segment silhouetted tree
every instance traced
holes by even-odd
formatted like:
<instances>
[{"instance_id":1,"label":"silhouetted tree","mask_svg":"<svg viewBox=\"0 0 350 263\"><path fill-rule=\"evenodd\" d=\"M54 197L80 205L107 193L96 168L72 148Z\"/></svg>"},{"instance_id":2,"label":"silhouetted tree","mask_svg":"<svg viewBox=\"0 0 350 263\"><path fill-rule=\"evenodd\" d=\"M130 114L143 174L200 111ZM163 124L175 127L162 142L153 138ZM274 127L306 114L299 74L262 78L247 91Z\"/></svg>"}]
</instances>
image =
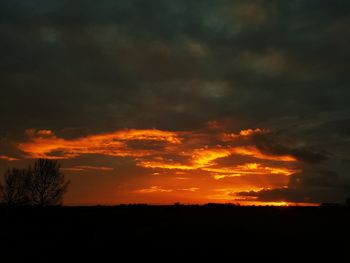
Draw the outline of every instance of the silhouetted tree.
<instances>
[{"instance_id":1,"label":"silhouetted tree","mask_svg":"<svg viewBox=\"0 0 350 263\"><path fill-rule=\"evenodd\" d=\"M60 164L55 160L39 159L34 163L34 167L29 169L30 178L29 183L30 198L33 205L44 206L54 205L58 205L62 204L62 198L67 189L70 182L66 180L64 174L60 170Z\"/></svg>"},{"instance_id":2,"label":"silhouetted tree","mask_svg":"<svg viewBox=\"0 0 350 263\"><path fill-rule=\"evenodd\" d=\"M7 171L4 176L3 184L0 184L0 195L3 203L10 206L23 205L28 205L30 202L28 187L29 185L29 174L28 170L24 169L18 169L14 168Z\"/></svg>"}]
</instances>

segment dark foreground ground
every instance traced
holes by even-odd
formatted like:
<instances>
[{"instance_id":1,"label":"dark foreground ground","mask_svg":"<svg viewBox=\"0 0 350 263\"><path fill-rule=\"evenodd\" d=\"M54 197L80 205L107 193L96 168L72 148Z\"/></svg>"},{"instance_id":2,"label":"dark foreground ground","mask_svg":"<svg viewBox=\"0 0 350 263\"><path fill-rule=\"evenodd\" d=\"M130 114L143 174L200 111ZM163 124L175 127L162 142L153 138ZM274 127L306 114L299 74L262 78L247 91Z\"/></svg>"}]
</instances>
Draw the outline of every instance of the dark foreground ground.
<instances>
[{"instance_id":1,"label":"dark foreground ground","mask_svg":"<svg viewBox=\"0 0 350 263\"><path fill-rule=\"evenodd\" d=\"M319 252L336 244L340 252L345 247L350 247L350 207L242 207L217 205L197 206L149 206L135 205L133 206L101 207L54 207L41 209L28 207L18 208L0 207L0 228L1 255L27 259L34 256L43 261L50 262L61 257L67 258L72 256L84 258L105 256L109 258L112 254L115 258L123 256L153 258L165 253L172 257L184 257L188 254L203 256L210 254L226 254L239 253L241 248L251 249L251 253L245 256L253 255L256 248L269 248L274 253L281 249L290 255L302 248L310 251L315 245ZM109 261L104 260L100 262L115 262L115 260ZM123 260L119 262L130 262Z\"/></svg>"}]
</instances>

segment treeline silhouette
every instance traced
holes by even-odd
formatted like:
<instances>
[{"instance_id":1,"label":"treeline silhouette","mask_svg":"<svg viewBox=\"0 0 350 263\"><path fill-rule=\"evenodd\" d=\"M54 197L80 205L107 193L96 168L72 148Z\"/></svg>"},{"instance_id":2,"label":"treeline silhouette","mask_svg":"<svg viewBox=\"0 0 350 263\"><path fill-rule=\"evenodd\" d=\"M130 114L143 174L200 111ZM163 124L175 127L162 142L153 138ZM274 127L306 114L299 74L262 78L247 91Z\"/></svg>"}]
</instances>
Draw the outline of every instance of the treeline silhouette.
<instances>
[{"instance_id":1,"label":"treeline silhouette","mask_svg":"<svg viewBox=\"0 0 350 263\"><path fill-rule=\"evenodd\" d=\"M30 166L26 169L18 169L16 168L8 169L5 173L3 181L0 185L0 201L3 205L12 206L50 206L61 205L63 196L67 191L70 181L65 179L64 175L60 169L60 165L56 160L42 159L35 160L34 167Z\"/></svg>"}]
</instances>

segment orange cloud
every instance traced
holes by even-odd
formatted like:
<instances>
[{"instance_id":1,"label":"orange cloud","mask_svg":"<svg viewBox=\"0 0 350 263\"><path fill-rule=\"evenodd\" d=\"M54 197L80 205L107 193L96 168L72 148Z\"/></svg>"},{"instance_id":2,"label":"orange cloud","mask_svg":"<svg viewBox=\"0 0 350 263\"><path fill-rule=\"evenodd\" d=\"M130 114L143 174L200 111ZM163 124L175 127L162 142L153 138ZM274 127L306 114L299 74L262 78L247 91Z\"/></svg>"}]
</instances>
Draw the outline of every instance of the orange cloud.
<instances>
[{"instance_id":1,"label":"orange cloud","mask_svg":"<svg viewBox=\"0 0 350 263\"><path fill-rule=\"evenodd\" d=\"M50 130L41 130L37 131L38 136L39 135L46 136L52 136L55 134ZM29 134L33 132L35 133L35 130L28 130L28 132Z\"/></svg>"},{"instance_id":2,"label":"orange cloud","mask_svg":"<svg viewBox=\"0 0 350 263\"><path fill-rule=\"evenodd\" d=\"M1 159L8 161L15 161L20 160L16 158L3 155L1 155L0 158Z\"/></svg>"},{"instance_id":3,"label":"orange cloud","mask_svg":"<svg viewBox=\"0 0 350 263\"><path fill-rule=\"evenodd\" d=\"M67 171L111 171L115 169L111 167L99 166L73 166L75 167L62 168L62 170Z\"/></svg>"},{"instance_id":4,"label":"orange cloud","mask_svg":"<svg viewBox=\"0 0 350 263\"><path fill-rule=\"evenodd\" d=\"M269 175L273 174L282 175L288 176L295 173L296 171L297 170L293 169L278 167L271 167L256 163L246 163L248 164L238 165L233 167L213 168L208 167L203 169L207 171L216 173L213 177L217 180L233 177L237 177L245 175Z\"/></svg>"},{"instance_id":5,"label":"orange cloud","mask_svg":"<svg viewBox=\"0 0 350 263\"><path fill-rule=\"evenodd\" d=\"M240 136L251 136L257 134L259 134L264 133L262 132L264 131L259 128L255 129L256 130L251 129L241 130L240 132Z\"/></svg>"},{"instance_id":6,"label":"orange cloud","mask_svg":"<svg viewBox=\"0 0 350 263\"><path fill-rule=\"evenodd\" d=\"M190 188L178 189L178 191L184 191L195 192L201 189L197 187L192 187Z\"/></svg>"},{"instance_id":7,"label":"orange cloud","mask_svg":"<svg viewBox=\"0 0 350 263\"><path fill-rule=\"evenodd\" d=\"M196 167L189 165L185 165L178 163L169 162L161 161L139 161L138 160L137 165L146 168L156 168L174 170L192 170L197 169Z\"/></svg>"},{"instance_id":8,"label":"orange cloud","mask_svg":"<svg viewBox=\"0 0 350 263\"><path fill-rule=\"evenodd\" d=\"M245 138L249 139L248 138L252 136L257 135L263 134L268 132L268 130L260 129L261 128L258 128L254 129L249 129L241 130L238 134L234 133L222 133L221 136L222 141L227 142L239 139Z\"/></svg>"},{"instance_id":9,"label":"orange cloud","mask_svg":"<svg viewBox=\"0 0 350 263\"><path fill-rule=\"evenodd\" d=\"M176 189L167 188L159 186L153 186L146 188L138 189L132 192L139 194L145 194L160 193L164 193L181 192L188 192L192 193L196 192L201 189L197 187L183 188L174 188Z\"/></svg>"},{"instance_id":10,"label":"orange cloud","mask_svg":"<svg viewBox=\"0 0 350 263\"><path fill-rule=\"evenodd\" d=\"M222 148L213 148L211 149L207 148L205 149L195 149L193 152L192 157L193 167L194 167L198 168L203 167L213 163L212 162L220 158L226 157L232 154L230 152L228 149Z\"/></svg>"},{"instance_id":11,"label":"orange cloud","mask_svg":"<svg viewBox=\"0 0 350 263\"><path fill-rule=\"evenodd\" d=\"M173 192L173 189L165 189L159 186L151 186L151 187L143 189L139 189L133 192L143 194L156 193L158 192L162 193L166 193Z\"/></svg>"},{"instance_id":12,"label":"orange cloud","mask_svg":"<svg viewBox=\"0 0 350 263\"><path fill-rule=\"evenodd\" d=\"M211 138L202 134L190 133L173 132L158 130L138 130L132 129L94 135L72 139L65 139L58 137L50 130L26 130L30 141L17 144L18 148L26 153L31 158L45 158L62 159L73 158L85 154L98 154L119 157L134 157L137 166L145 168L169 170L180 170L184 171L199 170L211 173L215 179L220 179L240 176L248 174L270 174L289 175L295 172L294 170L287 168L263 166L262 164L252 163L230 167L216 167L216 160L232 156L248 156L253 157L262 161L269 160L280 162L296 162L295 158L288 155L268 155L261 152L254 146L239 146L235 147L222 145L218 145L213 147L206 146L201 148L197 148L199 143L205 138L209 144ZM149 141L160 142L164 144L164 149L141 148L134 149L128 145L128 141ZM248 137L254 134L263 133L262 129L249 129L240 131L239 138ZM75 171L106 169L86 166L80 166L76 167L66 168L66 170ZM182 157L184 162L175 161L171 158L163 158L163 154L169 154L175 157ZM199 141L195 139L200 137Z\"/></svg>"},{"instance_id":13,"label":"orange cloud","mask_svg":"<svg viewBox=\"0 0 350 263\"><path fill-rule=\"evenodd\" d=\"M297 160L293 156L287 155L268 155L263 153L253 146L243 146L241 147L236 147L231 149L232 154L234 154L246 156L250 156L254 157L258 159L267 160L277 161L288 162L296 162Z\"/></svg>"},{"instance_id":14,"label":"orange cloud","mask_svg":"<svg viewBox=\"0 0 350 263\"><path fill-rule=\"evenodd\" d=\"M238 197L232 195L233 192L258 190L262 187L284 187L288 182L288 176L297 171L293 164L298 161L293 157L288 155L271 155L261 152L254 144L252 137L266 131L260 128L243 130L237 133L229 133L223 134L221 129L217 130L186 132L167 131L151 129L138 130L134 129L114 131L108 133L94 134L71 139L62 138L49 130L27 130L27 141L16 144L17 148L23 151L30 158L70 159L87 154L94 154L117 157L131 157L137 166L148 170L150 177L135 177L129 180L138 180L129 185L120 200L147 200L152 203L165 202L169 200L181 201L190 200L197 202L211 201L220 202L231 201ZM66 171L79 173L90 172L102 173L112 171L113 167L82 165L63 168ZM230 189L226 191L216 191L212 189ZM228 162L232 160L232 165Z\"/></svg>"},{"instance_id":15,"label":"orange cloud","mask_svg":"<svg viewBox=\"0 0 350 263\"><path fill-rule=\"evenodd\" d=\"M28 130L29 142L20 143L16 146L24 152L27 153L30 158L41 158L62 159L73 158L83 154L97 154L124 157L128 156L137 157L153 154L151 150L137 150L129 149L126 145L126 141L155 141L173 144L180 144L181 140L176 133L172 132L156 130L123 130L114 132L88 136L70 140L57 137L53 132L46 130L41 130L36 132L33 130Z\"/></svg>"},{"instance_id":16,"label":"orange cloud","mask_svg":"<svg viewBox=\"0 0 350 263\"><path fill-rule=\"evenodd\" d=\"M207 166L217 159L227 157L231 155L251 156L258 159L267 160L287 162L293 162L297 161L295 158L289 155L268 155L263 153L258 149L254 146L240 146L238 147L227 147L229 148L222 147L218 147L201 149L197 149L193 150L192 159L193 157L193 162L194 166L199 167Z\"/></svg>"}]
</instances>

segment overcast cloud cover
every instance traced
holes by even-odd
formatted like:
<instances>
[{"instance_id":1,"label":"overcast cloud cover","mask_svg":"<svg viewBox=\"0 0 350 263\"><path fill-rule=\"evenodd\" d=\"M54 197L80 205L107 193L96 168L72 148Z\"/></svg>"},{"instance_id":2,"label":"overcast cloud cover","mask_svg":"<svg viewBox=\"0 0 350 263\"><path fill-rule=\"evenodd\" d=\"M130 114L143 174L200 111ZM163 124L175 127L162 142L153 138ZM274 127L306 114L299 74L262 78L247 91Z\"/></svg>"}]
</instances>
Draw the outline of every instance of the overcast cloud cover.
<instances>
[{"instance_id":1,"label":"overcast cloud cover","mask_svg":"<svg viewBox=\"0 0 350 263\"><path fill-rule=\"evenodd\" d=\"M289 182L285 187L232 193L240 197L254 197L262 201L281 201L344 202L346 197L350 197L350 76L350 0L293 0L289 1L271 0L199 0L100 0L12 0L0 2L0 86L1 92L0 115L0 155L21 159L13 162L1 159L0 172L13 165L23 166L30 161L14 143L27 140L26 129L51 130L60 138L72 139L93 134L106 133L122 129L154 129L178 132L207 130L203 133L225 132L238 134L240 130L261 128L269 132L251 136L251 143L264 153L274 155L290 155L298 159L298 172L290 176ZM65 161L68 165L79 165L84 157L84 164L113 166L117 172L104 182L99 182L100 187L135 173L141 176L148 172L135 166L134 160L97 156L87 156ZM76 184L83 185L89 180L75 175ZM216 129L209 129L210 123L216 123Z\"/></svg>"}]
</instances>

